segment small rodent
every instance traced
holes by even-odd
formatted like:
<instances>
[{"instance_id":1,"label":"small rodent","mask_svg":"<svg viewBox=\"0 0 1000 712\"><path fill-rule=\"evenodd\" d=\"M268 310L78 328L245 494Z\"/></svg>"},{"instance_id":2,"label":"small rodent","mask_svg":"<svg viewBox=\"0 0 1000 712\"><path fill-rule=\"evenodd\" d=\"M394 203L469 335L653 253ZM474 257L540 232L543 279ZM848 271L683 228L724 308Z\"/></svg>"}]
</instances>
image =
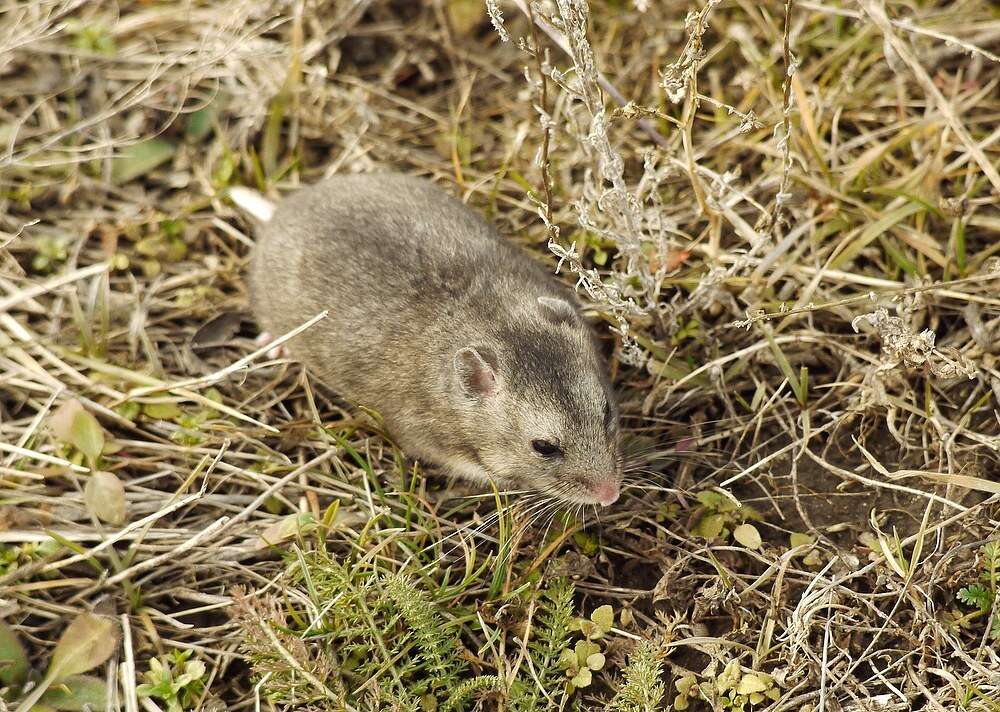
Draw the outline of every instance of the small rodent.
<instances>
[{"instance_id":1,"label":"small rodent","mask_svg":"<svg viewBox=\"0 0 1000 712\"><path fill-rule=\"evenodd\" d=\"M376 410L404 452L456 476L479 481L491 479L501 488L530 489L573 503L609 505L619 497L622 474L617 408L595 335L582 316L575 295L523 251L508 242L471 209L427 180L396 174L339 175L293 193L273 208L244 192L232 195L234 201L262 218L249 276L251 306L261 327L272 335L285 334L327 309L330 315L287 343L292 356L349 402Z\"/></svg>"}]
</instances>

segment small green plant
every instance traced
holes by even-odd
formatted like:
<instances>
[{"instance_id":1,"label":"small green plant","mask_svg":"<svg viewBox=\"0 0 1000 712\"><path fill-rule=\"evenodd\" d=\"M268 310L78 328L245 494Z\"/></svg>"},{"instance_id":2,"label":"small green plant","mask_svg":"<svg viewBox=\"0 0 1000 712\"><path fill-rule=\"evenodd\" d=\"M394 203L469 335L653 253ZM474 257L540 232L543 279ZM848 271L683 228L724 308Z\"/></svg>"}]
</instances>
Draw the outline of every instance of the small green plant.
<instances>
[{"instance_id":1,"label":"small green plant","mask_svg":"<svg viewBox=\"0 0 1000 712\"><path fill-rule=\"evenodd\" d=\"M115 55L116 47L114 39L106 27L99 25L90 25L75 21L68 22L67 28L73 37L73 46L83 51L110 56Z\"/></svg>"},{"instance_id":2,"label":"small green plant","mask_svg":"<svg viewBox=\"0 0 1000 712\"><path fill-rule=\"evenodd\" d=\"M774 679L766 673L744 669L737 660L731 660L720 674L701 681L694 675L683 676L675 681L676 694L674 701L674 710L687 710L692 700L701 699L712 703L714 707L739 712L743 712L756 706L779 699L780 691Z\"/></svg>"},{"instance_id":3,"label":"small green plant","mask_svg":"<svg viewBox=\"0 0 1000 712\"><path fill-rule=\"evenodd\" d=\"M585 255L588 251L592 262L600 267L604 267L608 262L610 257L615 250L616 246L612 240L592 232L581 230L574 234L573 239L579 244L584 245Z\"/></svg>"},{"instance_id":4,"label":"small green plant","mask_svg":"<svg viewBox=\"0 0 1000 712\"><path fill-rule=\"evenodd\" d=\"M206 674L206 666L199 660L190 660L192 650L173 650L165 666L158 658L150 658L148 671L143 676L147 682L137 687L136 691L139 697L147 697L158 698L166 704L168 712L182 712L188 709L193 709L205 690L203 679Z\"/></svg>"},{"instance_id":5,"label":"small green plant","mask_svg":"<svg viewBox=\"0 0 1000 712\"><path fill-rule=\"evenodd\" d=\"M567 694L571 694L577 689L588 687L592 681L593 673L603 669L606 660L598 641L613 629L614 621L614 611L610 605L602 605L593 611L589 619L579 617L571 622L570 629L582 633L586 639L576 641L573 648L566 647L559 653L559 665L567 679L566 686Z\"/></svg>"},{"instance_id":6,"label":"small green plant","mask_svg":"<svg viewBox=\"0 0 1000 712\"><path fill-rule=\"evenodd\" d=\"M704 490L695 494L700 506L696 512L693 533L710 540L718 538L725 540L731 536L749 548L757 548L760 544L760 537L755 527L745 522L749 521L761 521L762 517L755 509L746 505L741 506L721 493L711 490Z\"/></svg>"},{"instance_id":7,"label":"small green plant","mask_svg":"<svg viewBox=\"0 0 1000 712\"><path fill-rule=\"evenodd\" d=\"M564 668L566 675L569 679L568 688L570 692L575 689L590 686L592 679L592 673L601 670L605 663L605 657L598 644L588 640L578 640L573 650L564 649L560 657L560 666Z\"/></svg>"},{"instance_id":8,"label":"small green plant","mask_svg":"<svg viewBox=\"0 0 1000 712\"><path fill-rule=\"evenodd\" d=\"M70 460L78 464L85 462L93 471L89 473L84 492L88 511L102 521L118 526L125 522L127 515L127 503L124 485L115 474L98 470L103 454L111 454L117 450L117 443L110 439L98 421L78 400L70 399L54 411L48 420L51 433L67 448Z\"/></svg>"},{"instance_id":9,"label":"small green plant","mask_svg":"<svg viewBox=\"0 0 1000 712\"><path fill-rule=\"evenodd\" d=\"M209 422L220 418L220 412L209 405L198 409L183 409L174 401L162 400L140 404L128 402L132 407L124 416L134 420L140 414L148 419L171 422L178 426L170 435L171 440L185 446L195 446L201 444L206 437L201 427ZM222 396L217 389L211 388L204 392L205 397L214 402L222 403Z\"/></svg>"},{"instance_id":10,"label":"small green plant","mask_svg":"<svg viewBox=\"0 0 1000 712\"><path fill-rule=\"evenodd\" d=\"M342 562L321 548L313 551L296 551L290 570L291 583L310 599L320 617L303 615L303 611L291 609L274 599L238 595L238 617L245 629L243 650L251 662L255 676L264 681L263 690L270 700L284 705L329 700L332 709L341 709L345 703L364 707L386 705L403 709L461 709L460 701L500 684L494 676L471 676L459 629L449 609L421 584L421 580L403 572L386 570L361 562Z\"/></svg>"},{"instance_id":11,"label":"small green plant","mask_svg":"<svg viewBox=\"0 0 1000 712\"><path fill-rule=\"evenodd\" d=\"M46 274L56 271L68 258L67 239L54 236L45 236L36 241L36 253L32 260L31 266L33 271L40 274Z\"/></svg>"},{"instance_id":12,"label":"small green plant","mask_svg":"<svg viewBox=\"0 0 1000 712\"><path fill-rule=\"evenodd\" d=\"M973 606L976 610L957 618L955 622L959 627L966 627L972 620L990 614L997 598L1000 581L1000 540L987 543L979 550L982 556L981 567L982 571L978 579L983 583L971 584L960 589L956 596L959 601L967 606ZM993 619L989 634L990 639L1000 640L1000 615L995 615Z\"/></svg>"},{"instance_id":13,"label":"small green plant","mask_svg":"<svg viewBox=\"0 0 1000 712\"><path fill-rule=\"evenodd\" d=\"M695 675L687 675L681 677L674 682L677 693L673 702L674 709L680 711L687 710L690 706L690 700L699 698L700 693L700 689Z\"/></svg>"},{"instance_id":14,"label":"small green plant","mask_svg":"<svg viewBox=\"0 0 1000 712\"><path fill-rule=\"evenodd\" d=\"M671 337L672 345L678 346L688 339L697 339L701 334L701 325L699 321L695 319L689 319L683 323L675 334Z\"/></svg>"},{"instance_id":15,"label":"small green plant","mask_svg":"<svg viewBox=\"0 0 1000 712\"><path fill-rule=\"evenodd\" d=\"M608 707L608 712L653 712L662 709L661 703L665 694L665 689L662 679L662 649L651 641L643 641L636 646L629 655L623 674L624 681Z\"/></svg>"},{"instance_id":16,"label":"small green plant","mask_svg":"<svg viewBox=\"0 0 1000 712\"><path fill-rule=\"evenodd\" d=\"M468 604L460 604L464 583L443 589L432 585L418 571L390 566L391 557L338 558L320 545L314 550L295 549L289 560L287 583L298 595L284 598L234 592L236 617L243 630L243 651L263 694L277 706L309 705L316 710L344 709L457 710L472 709L484 695L496 696L511 712L538 712L558 708L570 710L579 709L578 689L591 685L594 674L605 667L605 658L599 641L613 629L614 613L610 606L601 606L587 618L576 618L573 586L566 578L554 577L541 589L529 584L508 598L504 608L535 611L524 629L530 663L517 656L496 667L498 671L517 661L517 674L505 677L473 670L471 663L484 653L466 649L466 643L497 635ZM487 565L467 572L465 581L473 582L490 571Z\"/></svg>"},{"instance_id":17,"label":"small green plant","mask_svg":"<svg viewBox=\"0 0 1000 712\"><path fill-rule=\"evenodd\" d=\"M609 605L602 605L593 611L589 620L578 617L573 626L573 630L579 630L589 641L598 640L602 638L613 629L614 621L614 613L613 608Z\"/></svg>"},{"instance_id":18,"label":"small green plant","mask_svg":"<svg viewBox=\"0 0 1000 712\"><path fill-rule=\"evenodd\" d=\"M62 547L54 540L50 539L42 542L28 542L18 545L0 545L0 577L7 575L21 567L42 559L57 552Z\"/></svg>"},{"instance_id":19,"label":"small green plant","mask_svg":"<svg viewBox=\"0 0 1000 712\"><path fill-rule=\"evenodd\" d=\"M69 448L69 458L78 465L85 461L92 468L96 468L100 463L100 457L105 451L108 444L108 439L104 430L96 418L76 399L70 399L58 407L49 418L49 426L52 433L59 441Z\"/></svg>"},{"instance_id":20,"label":"small green plant","mask_svg":"<svg viewBox=\"0 0 1000 712\"><path fill-rule=\"evenodd\" d=\"M135 244L135 251L143 258L139 262L146 276L155 276L162 271L163 264L175 263L184 259L187 255L188 247L183 237L184 221L165 219L152 228L152 234L142 238Z\"/></svg>"},{"instance_id":21,"label":"small green plant","mask_svg":"<svg viewBox=\"0 0 1000 712\"><path fill-rule=\"evenodd\" d=\"M779 699L780 691L772 677L764 673L744 670L736 660L730 662L716 681L716 688L719 692L722 704L726 708L739 712L746 709L748 705L752 706Z\"/></svg>"},{"instance_id":22,"label":"small green plant","mask_svg":"<svg viewBox=\"0 0 1000 712\"><path fill-rule=\"evenodd\" d=\"M806 546L814 544L817 540L813 536L801 533L791 533L789 537L789 547L794 548L800 546ZM802 559L803 563L811 568L815 568L821 566L823 561L820 549L813 547L805 555Z\"/></svg>"},{"instance_id":23,"label":"small green plant","mask_svg":"<svg viewBox=\"0 0 1000 712\"><path fill-rule=\"evenodd\" d=\"M104 663L118 646L117 628L110 618L89 613L83 613L74 619L65 629L50 658L44 673L32 667L26 650L12 628L0 621L0 708L21 711L104 709L106 705L106 685L102 679L82 674Z\"/></svg>"},{"instance_id":24,"label":"small green plant","mask_svg":"<svg viewBox=\"0 0 1000 712\"><path fill-rule=\"evenodd\" d=\"M580 629L574 616L573 598L574 588L565 578L554 578L542 592L538 602L539 608L528 646L537 674L537 680L518 680L511 690L512 707L519 712L533 712L551 709L568 691L567 685L560 692L560 686L566 679L564 670L561 666L563 655L570 647L574 627Z\"/></svg>"}]
</instances>

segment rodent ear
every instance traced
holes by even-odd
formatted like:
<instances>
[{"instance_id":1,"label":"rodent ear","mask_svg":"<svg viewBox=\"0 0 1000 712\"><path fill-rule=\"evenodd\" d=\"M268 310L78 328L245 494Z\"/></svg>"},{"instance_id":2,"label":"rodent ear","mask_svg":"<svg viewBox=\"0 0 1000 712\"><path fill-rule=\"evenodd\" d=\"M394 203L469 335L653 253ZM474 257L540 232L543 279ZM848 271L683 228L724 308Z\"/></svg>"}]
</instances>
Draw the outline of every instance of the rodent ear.
<instances>
[{"instance_id":1,"label":"rodent ear","mask_svg":"<svg viewBox=\"0 0 1000 712\"><path fill-rule=\"evenodd\" d=\"M471 397L485 397L494 395L499 387L498 378L494 366L489 362L494 360L487 351L485 356L473 347L465 347L456 352L454 358L454 365L459 378L459 382L464 393Z\"/></svg>"},{"instance_id":2,"label":"rodent ear","mask_svg":"<svg viewBox=\"0 0 1000 712\"><path fill-rule=\"evenodd\" d=\"M563 323L574 324L578 318L578 314L574 306L569 302L561 298L543 297L536 298L543 315L553 323L558 324Z\"/></svg>"}]
</instances>

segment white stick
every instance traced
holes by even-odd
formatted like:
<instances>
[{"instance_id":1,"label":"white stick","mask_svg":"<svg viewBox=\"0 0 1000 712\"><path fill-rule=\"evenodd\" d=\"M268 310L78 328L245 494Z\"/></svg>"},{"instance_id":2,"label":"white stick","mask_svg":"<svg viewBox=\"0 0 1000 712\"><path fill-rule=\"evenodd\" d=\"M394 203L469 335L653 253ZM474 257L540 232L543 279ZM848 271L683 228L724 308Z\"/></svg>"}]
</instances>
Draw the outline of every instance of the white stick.
<instances>
[{"instance_id":1,"label":"white stick","mask_svg":"<svg viewBox=\"0 0 1000 712\"><path fill-rule=\"evenodd\" d=\"M231 200L241 209L260 222L265 223L271 219L275 206L262 195L256 191L242 186L234 186L229 189L228 194Z\"/></svg>"},{"instance_id":2,"label":"white stick","mask_svg":"<svg viewBox=\"0 0 1000 712\"><path fill-rule=\"evenodd\" d=\"M98 263L66 274L60 275L48 281L14 293L0 301L0 313L6 312L16 305L73 282L106 272L110 266L106 263Z\"/></svg>"}]
</instances>

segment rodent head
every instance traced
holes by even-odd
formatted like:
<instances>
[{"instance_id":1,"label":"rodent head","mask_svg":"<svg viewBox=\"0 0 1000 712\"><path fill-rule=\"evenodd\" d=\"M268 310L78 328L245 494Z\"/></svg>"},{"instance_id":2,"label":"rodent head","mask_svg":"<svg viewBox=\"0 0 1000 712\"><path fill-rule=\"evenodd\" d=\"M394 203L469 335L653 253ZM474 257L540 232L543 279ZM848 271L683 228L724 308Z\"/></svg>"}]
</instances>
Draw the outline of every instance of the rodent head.
<instances>
[{"instance_id":1,"label":"rodent head","mask_svg":"<svg viewBox=\"0 0 1000 712\"><path fill-rule=\"evenodd\" d=\"M527 487L572 503L609 505L618 499L622 479L617 406L592 333L570 301L540 296L527 317L515 325L500 326L481 342L458 349L454 354L453 398L462 416L460 438L486 472L500 484Z\"/></svg>"}]
</instances>

